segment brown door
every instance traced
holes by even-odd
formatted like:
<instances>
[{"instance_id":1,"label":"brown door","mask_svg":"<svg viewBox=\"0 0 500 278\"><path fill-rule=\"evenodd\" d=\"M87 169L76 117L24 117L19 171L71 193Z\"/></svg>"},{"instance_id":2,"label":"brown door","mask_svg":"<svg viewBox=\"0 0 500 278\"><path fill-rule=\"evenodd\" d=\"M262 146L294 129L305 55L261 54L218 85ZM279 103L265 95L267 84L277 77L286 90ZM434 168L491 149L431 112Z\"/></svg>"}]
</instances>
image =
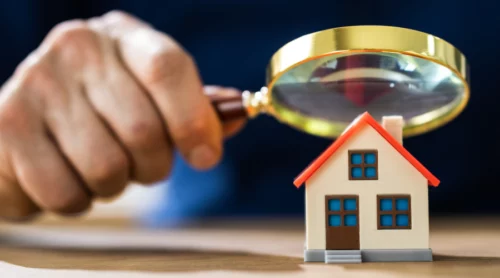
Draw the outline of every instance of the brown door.
<instances>
[{"instance_id":1,"label":"brown door","mask_svg":"<svg viewBox=\"0 0 500 278\"><path fill-rule=\"evenodd\" d=\"M331 195L325 196L326 234L326 250L357 250L360 248L359 241L359 203L357 195Z\"/></svg>"}]
</instances>

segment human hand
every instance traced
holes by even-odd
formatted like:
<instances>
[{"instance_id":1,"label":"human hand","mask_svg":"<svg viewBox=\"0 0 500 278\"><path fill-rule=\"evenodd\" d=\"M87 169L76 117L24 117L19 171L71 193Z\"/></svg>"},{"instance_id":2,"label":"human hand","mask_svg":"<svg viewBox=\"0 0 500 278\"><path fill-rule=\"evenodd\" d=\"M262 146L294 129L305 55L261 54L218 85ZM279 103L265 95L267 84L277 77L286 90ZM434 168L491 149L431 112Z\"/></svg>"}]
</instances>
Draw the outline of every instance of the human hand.
<instances>
[{"instance_id":1,"label":"human hand","mask_svg":"<svg viewBox=\"0 0 500 278\"><path fill-rule=\"evenodd\" d=\"M243 124L241 120L222 125L205 94L237 94L237 90L212 86L203 86L192 58L180 45L167 35L155 30L145 23L125 13L112 12L86 21L77 20L61 23L50 32L39 47L20 64L13 75L2 88L0 99L0 217L13 220L24 219L41 211L49 211L65 215L72 215L87 210L95 197L112 197L120 193L130 181L148 184L165 178L171 169L173 149L177 148L190 165L197 169L207 169L215 165L221 157L223 138L238 131Z\"/></svg>"}]
</instances>

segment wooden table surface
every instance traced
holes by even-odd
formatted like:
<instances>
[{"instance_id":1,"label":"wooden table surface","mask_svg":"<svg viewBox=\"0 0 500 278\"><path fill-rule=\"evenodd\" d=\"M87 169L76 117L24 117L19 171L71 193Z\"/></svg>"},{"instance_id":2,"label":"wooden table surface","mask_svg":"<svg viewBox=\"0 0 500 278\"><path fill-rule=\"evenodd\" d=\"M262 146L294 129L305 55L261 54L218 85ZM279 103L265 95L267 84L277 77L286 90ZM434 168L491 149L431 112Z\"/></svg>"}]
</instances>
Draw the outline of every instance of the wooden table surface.
<instances>
[{"instance_id":1,"label":"wooden table surface","mask_svg":"<svg viewBox=\"0 0 500 278\"><path fill-rule=\"evenodd\" d=\"M345 265L327 265L323 263L303 263L304 229L303 220L277 220L215 221L209 225L180 229L147 230L138 228L126 221L116 220L87 221L83 220L55 221L49 220L30 225L0 225L0 277L124 277L355 277L500 277L500 218L461 217L457 218L432 218L431 223L431 244L434 254L435 262L405 263L369 263Z\"/></svg>"}]
</instances>

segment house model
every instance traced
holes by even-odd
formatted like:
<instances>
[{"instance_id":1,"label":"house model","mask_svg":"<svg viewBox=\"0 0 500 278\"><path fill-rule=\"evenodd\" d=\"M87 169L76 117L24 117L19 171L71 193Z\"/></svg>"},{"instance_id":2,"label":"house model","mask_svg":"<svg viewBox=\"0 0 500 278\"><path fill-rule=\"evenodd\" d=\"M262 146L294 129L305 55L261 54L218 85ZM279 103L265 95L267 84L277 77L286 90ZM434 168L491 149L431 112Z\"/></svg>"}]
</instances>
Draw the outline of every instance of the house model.
<instances>
[{"instance_id":1,"label":"house model","mask_svg":"<svg viewBox=\"0 0 500 278\"><path fill-rule=\"evenodd\" d=\"M349 263L381 261L432 261L432 253L429 244L428 186L437 186L441 182L402 146L403 117L397 116L383 117L381 126L367 111L354 120L334 143L329 147L294 180L295 187L305 184L306 204L306 237L304 258L306 262Z\"/></svg>"}]
</instances>

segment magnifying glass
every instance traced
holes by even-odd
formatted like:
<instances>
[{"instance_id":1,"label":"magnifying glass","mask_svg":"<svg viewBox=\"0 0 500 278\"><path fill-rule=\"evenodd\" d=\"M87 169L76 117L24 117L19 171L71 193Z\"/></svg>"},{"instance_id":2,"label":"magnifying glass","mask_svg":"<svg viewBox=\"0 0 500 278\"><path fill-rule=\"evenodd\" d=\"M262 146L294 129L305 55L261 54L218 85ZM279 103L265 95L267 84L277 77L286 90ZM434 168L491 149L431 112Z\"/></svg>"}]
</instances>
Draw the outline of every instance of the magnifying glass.
<instances>
[{"instance_id":1,"label":"magnifying glass","mask_svg":"<svg viewBox=\"0 0 500 278\"><path fill-rule=\"evenodd\" d=\"M212 97L212 102L223 122L243 117L253 118L260 114L270 114L281 122L313 135L331 138L337 138L355 117L367 111L376 119L391 115L401 115L405 120L403 136L408 137L431 131L451 121L463 111L470 97L468 65L465 56L451 44L435 36L414 30L387 26L352 26L325 30L300 37L286 44L273 55L267 69L266 78L267 85L257 92L245 91L241 97Z\"/></svg>"}]
</instances>

